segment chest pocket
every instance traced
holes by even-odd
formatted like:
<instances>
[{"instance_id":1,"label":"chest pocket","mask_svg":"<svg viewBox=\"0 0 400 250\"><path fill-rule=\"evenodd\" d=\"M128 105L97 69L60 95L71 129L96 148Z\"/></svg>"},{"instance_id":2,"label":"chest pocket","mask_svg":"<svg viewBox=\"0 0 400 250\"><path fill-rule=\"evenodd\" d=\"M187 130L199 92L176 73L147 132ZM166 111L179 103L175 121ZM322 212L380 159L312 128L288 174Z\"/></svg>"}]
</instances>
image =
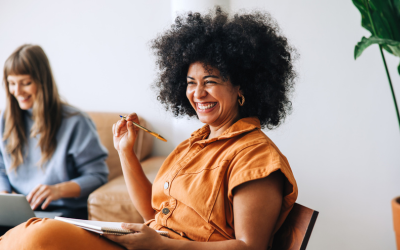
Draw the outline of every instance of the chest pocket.
<instances>
[{"instance_id":1,"label":"chest pocket","mask_svg":"<svg viewBox=\"0 0 400 250\"><path fill-rule=\"evenodd\" d=\"M177 175L171 183L170 195L187 206L188 206L198 213L208 223L210 215L215 203L221 184L225 177L230 161L225 160L213 167L207 167L197 168L197 171L193 171L187 172L183 171Z\"/></svg>"}]
</instances>

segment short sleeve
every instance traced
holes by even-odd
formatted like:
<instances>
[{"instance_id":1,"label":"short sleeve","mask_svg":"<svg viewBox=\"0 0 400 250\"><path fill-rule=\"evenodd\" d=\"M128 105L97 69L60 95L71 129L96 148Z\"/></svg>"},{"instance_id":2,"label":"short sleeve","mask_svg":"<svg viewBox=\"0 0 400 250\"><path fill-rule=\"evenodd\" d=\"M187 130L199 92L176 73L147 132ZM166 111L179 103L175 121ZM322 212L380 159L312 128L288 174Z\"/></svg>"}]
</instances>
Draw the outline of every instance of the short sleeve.
<instances>
[{"instance_id":1,"label":"short sleeve","mask_svg":"<svg viewBox=\"0 0 400 250\"><path fill-rule=\"evenodd\" d=\"M236 154L232 160L229 168L228 187L228 199L233 203L233 194L232 192L234 188L242 184L250 181L267 177L272 173L280 170L286 178L285 182L284 199L284 207L291 207L297 198L297 185L287 159L274 146L269 143L263 143L248 146Z\"/></svg>"}]
</instances>

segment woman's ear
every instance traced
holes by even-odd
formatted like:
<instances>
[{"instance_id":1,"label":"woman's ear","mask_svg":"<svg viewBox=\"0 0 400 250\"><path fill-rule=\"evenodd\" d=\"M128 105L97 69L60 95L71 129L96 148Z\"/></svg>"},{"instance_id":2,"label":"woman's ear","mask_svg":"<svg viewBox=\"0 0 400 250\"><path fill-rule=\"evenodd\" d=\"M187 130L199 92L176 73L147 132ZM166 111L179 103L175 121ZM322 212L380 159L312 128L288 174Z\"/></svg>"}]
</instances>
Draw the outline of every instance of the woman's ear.
<instances>
[{"instance_id":1,"label":"woman's ear","mask_svg":"<svg viewBox=\"0 0 400 250\"><path fill-rule=\"evenodd\" d=\"M243 94L243 91L241 87L239 85L238 94L240 96L244 95Z\"/></svg>"}]
</instances>

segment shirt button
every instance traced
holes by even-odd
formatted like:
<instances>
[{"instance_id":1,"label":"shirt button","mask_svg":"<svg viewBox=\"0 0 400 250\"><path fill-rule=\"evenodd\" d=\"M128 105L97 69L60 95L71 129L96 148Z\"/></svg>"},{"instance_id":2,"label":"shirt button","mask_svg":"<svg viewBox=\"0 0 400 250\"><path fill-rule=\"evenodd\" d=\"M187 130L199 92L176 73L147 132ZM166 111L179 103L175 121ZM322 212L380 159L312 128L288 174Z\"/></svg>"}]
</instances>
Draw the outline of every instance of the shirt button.
<instances>
[{"instance_id":1,"label":"shirt button","mask_svg":"<svg viewBox=\"0 0 400 250\"><path fill-rule=\"evenodd\" d=\"M166 181L164 184L164 189L168 189L169 185L168 181L167 183Z\"/></svg>"},{"instance_id":2,"label":"shirt button","mask_svg":"<svg viewBox=\"0 0 400 250\"><path fill-rule=\"evenodd\" d=\"M165 214L165 215L169 213L171 211L167 208L163 208L165 209L162 209L162 213Z\"/></svg>"}]
</instances>

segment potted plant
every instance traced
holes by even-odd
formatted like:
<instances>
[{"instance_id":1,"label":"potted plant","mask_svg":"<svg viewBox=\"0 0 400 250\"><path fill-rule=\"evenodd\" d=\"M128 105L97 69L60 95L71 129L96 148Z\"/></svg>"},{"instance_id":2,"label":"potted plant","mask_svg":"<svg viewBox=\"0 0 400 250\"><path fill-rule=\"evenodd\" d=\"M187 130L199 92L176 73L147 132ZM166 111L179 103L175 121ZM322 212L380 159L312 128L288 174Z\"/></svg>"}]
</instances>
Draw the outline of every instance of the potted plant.
<instances>
[{"instance_id":1,"label":"potted plant","mask_svg":"<svg viewBox=\"0 0 400 250\"><path fill-rule=\"evenodd\" d=\"M354 55L356 60L366 48L373 44L378 44L379 48L385 68L390 87L400 129L400 116L396 98L393 88L390 76L382 49L384 49L391 54L400 57L400 0L352 0L354 5L357 7L361 14L362 18L362 26L372 33L369 38L362 37L361 41L355 46ZM393 219L395 234L396 235L397 249L400 250L400 196L392 200ZM397 69L400 75L400 63Z\"/></svg>"}]
</instances>

